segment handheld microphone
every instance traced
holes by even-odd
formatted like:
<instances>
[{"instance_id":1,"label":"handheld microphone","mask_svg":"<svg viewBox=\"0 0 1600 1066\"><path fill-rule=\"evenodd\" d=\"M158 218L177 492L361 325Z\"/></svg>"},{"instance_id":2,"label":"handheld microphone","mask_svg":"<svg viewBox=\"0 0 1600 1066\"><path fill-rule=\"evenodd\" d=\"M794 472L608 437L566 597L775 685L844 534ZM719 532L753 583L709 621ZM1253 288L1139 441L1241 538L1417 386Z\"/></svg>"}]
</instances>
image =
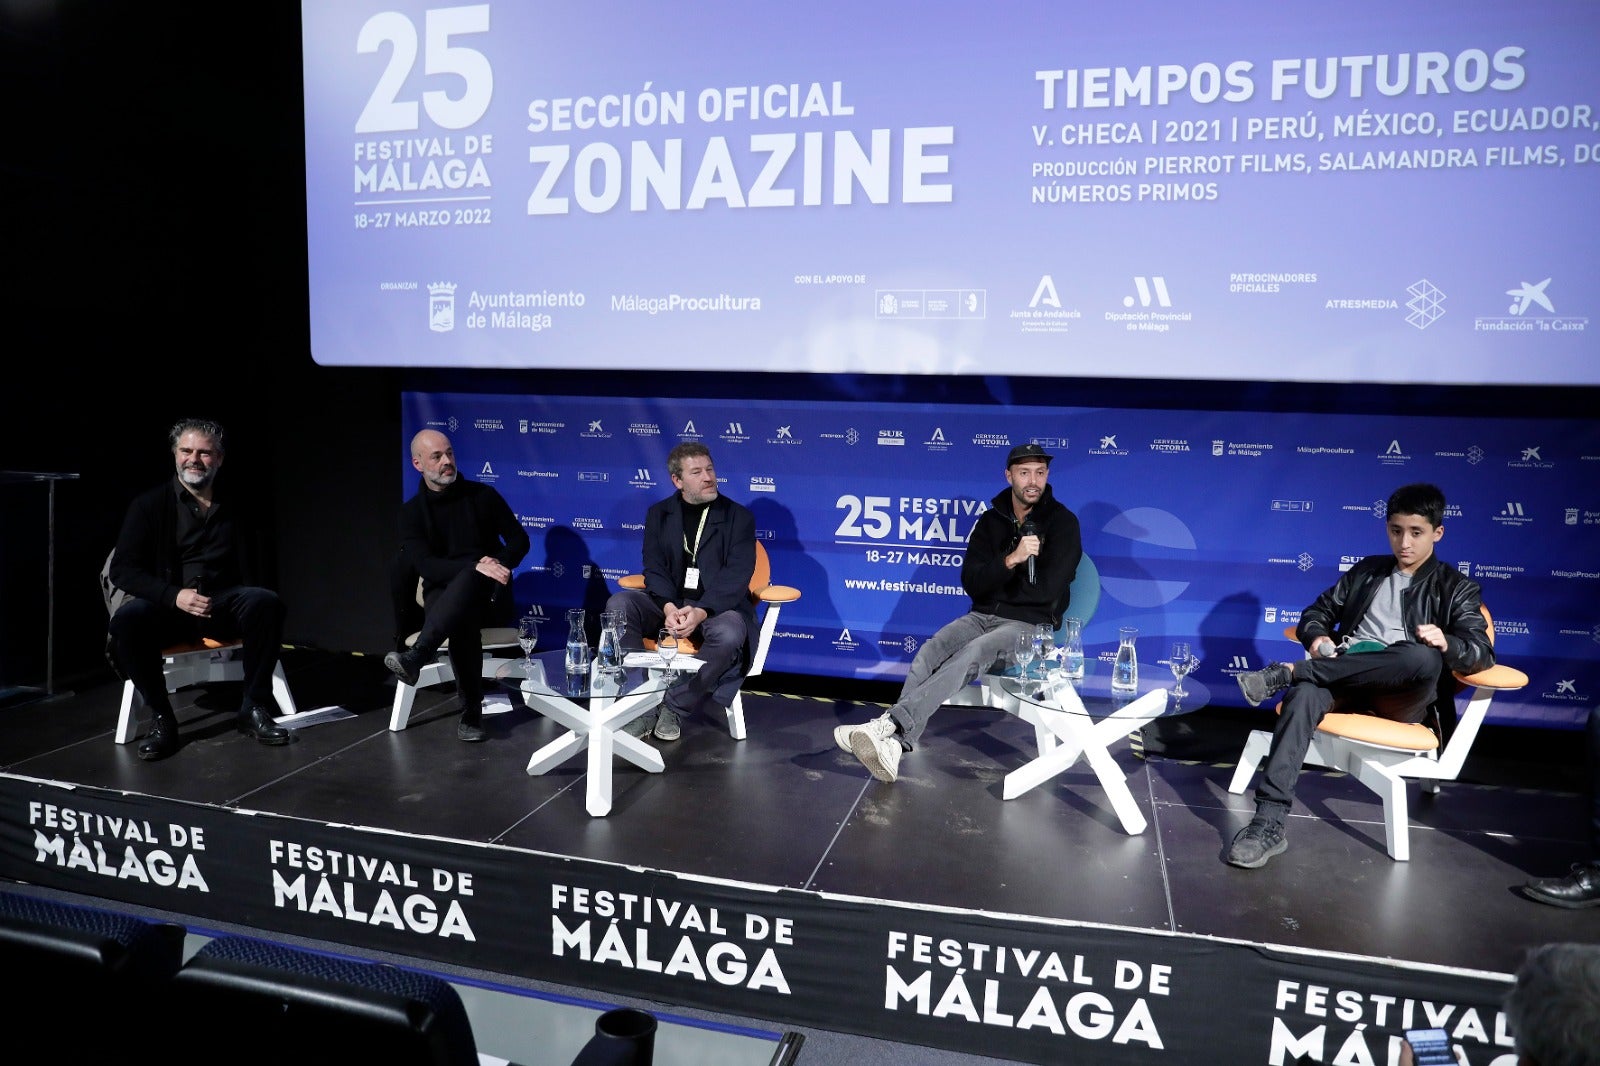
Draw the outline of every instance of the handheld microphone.
<instances>
[{"instance_id":1,"label":"handheld microphone","mask_svg":"<svg viewBox=\"0 0 1600 1066\"><path fill-rule=\"evenodd\" d=\"M1036 585L1036 557L1030 555L1027 560L1027 580L1030 585ZM1036 536L1036 529L1030 518L1022 523L1019 530L1020 536Z\"/></svg>"}]
</instances>

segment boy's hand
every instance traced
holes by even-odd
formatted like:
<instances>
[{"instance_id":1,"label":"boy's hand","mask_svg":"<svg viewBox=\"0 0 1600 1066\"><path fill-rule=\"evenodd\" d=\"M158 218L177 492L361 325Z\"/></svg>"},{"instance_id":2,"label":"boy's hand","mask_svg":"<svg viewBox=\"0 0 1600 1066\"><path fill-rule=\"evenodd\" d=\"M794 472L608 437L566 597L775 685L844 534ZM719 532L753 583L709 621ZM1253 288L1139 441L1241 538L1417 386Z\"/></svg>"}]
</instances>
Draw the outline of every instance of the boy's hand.
<instances>
[{"instance_id":1,"label":"boy's hand","mask_svg":"<svg viewBox=\"0 0 1600 1066\"><path fill-rule=\"evenodd\" d=\"M1418 640L1442 652L1446 651L1448 647L1447 641L1444 633L1438 626L1430 624L1423 624L1418 627L1416 633Z\"/></svg>"}]
</instances>

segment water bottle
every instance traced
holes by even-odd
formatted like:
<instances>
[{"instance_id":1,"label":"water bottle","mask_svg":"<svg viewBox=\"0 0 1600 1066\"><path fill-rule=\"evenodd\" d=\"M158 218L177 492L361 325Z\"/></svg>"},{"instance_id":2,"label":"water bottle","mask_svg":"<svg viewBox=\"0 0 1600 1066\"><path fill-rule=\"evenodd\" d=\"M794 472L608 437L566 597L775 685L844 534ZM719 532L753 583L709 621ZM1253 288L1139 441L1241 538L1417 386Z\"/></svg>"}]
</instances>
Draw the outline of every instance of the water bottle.
<instances>
[{"instance_id":1,"label":"water bottle","mask_svg":"<svg viewBox=\"0 0 1600 1066\"><path fill-rule=\"evenodd\" d=\"M567 611L569 630L566 643L565 662L565 669L568 675L587 674L589 669L589 649L584 624L584 609L578 608Z\"/></svg>"},{"instance_id":2,"label":"water bottle","mask_svg":"<svg viewBox=\"0 0 1600 1066\"><path fill-rule=\"evenodd\" d=\"M1138 686L1138 663L1135 643L1138 630L1133 627L1120 627L1119 632L1119 645L1114 659L1111 688L1115 691L1128 692L1136 691Z\"/></svg>"},{"instance_id":3,"label":"water bottle","mask_svg":"<svg viewBox=\"0 0 1600 1066\"><path fill-rule=\"evenodd\" d=\"M1062 659L1065 676L1072 680L1081 680L1084 676L1084 653L1082 643L1082 625L1080 620L1074 617L1068 617L1063 620L1062 631Z\"/></svg>"},{"instance_id":4,"label":"water bottle","mask_svg":"<svg viewBox=\"0 0 1600 1066\"><path fill-rule=\"evenodd\" d=\"M623 659L622 634L624 624L621 612L605 611L602 614L602 624L597 655L601 669L608 673L621 672Z\"/></svg>"}]
</instances>

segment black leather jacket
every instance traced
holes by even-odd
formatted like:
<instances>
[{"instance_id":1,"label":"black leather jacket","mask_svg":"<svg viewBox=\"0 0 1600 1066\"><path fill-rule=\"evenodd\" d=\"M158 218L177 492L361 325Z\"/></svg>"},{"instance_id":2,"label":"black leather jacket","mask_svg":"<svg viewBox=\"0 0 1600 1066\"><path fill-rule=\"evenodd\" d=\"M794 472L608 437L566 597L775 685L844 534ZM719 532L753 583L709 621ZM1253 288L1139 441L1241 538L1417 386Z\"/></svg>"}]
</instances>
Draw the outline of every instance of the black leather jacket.
<instances>
[{"instance_id":1,"label":"black leather jacket","mask_svg":"<svg viewBox=\"0 0 1600 1066\"><path fill-rule=\"evenodd\" d=\"M1495 659L1482 606L1480 585L1433 556L1421 565L1401 600L1405 629L1413 636L1418 625L1434 624L1444 631L1446 639L1445 664L1452 673L1471 674L1494 666ZM1296 636L1308 650L1322 635L1338 640L1353 632L1367 611L1381 583L1393 573L1398 563L1391 554L1364 557L1303 611Z\"/></svg>"}]
</instances>

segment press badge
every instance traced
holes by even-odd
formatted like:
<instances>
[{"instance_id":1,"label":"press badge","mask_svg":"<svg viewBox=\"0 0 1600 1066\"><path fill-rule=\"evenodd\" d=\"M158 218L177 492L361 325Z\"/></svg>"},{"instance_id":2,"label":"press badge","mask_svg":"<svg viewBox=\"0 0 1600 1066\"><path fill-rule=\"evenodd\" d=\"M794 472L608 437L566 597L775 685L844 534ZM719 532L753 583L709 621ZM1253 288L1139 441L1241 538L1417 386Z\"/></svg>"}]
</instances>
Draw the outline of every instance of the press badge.
<instances>
[{"instance_id":1,"label":"press badge","mask_svg":"<svg viewBox=\"0 0 1600 1066\"><path fill-rule=\"evenodd\" d=\"M684 586L685 590L698 590L700 587L700 572L698 568L694 566L690 566L686 570L684 581Z\"/></svg>"}]
</instances>

